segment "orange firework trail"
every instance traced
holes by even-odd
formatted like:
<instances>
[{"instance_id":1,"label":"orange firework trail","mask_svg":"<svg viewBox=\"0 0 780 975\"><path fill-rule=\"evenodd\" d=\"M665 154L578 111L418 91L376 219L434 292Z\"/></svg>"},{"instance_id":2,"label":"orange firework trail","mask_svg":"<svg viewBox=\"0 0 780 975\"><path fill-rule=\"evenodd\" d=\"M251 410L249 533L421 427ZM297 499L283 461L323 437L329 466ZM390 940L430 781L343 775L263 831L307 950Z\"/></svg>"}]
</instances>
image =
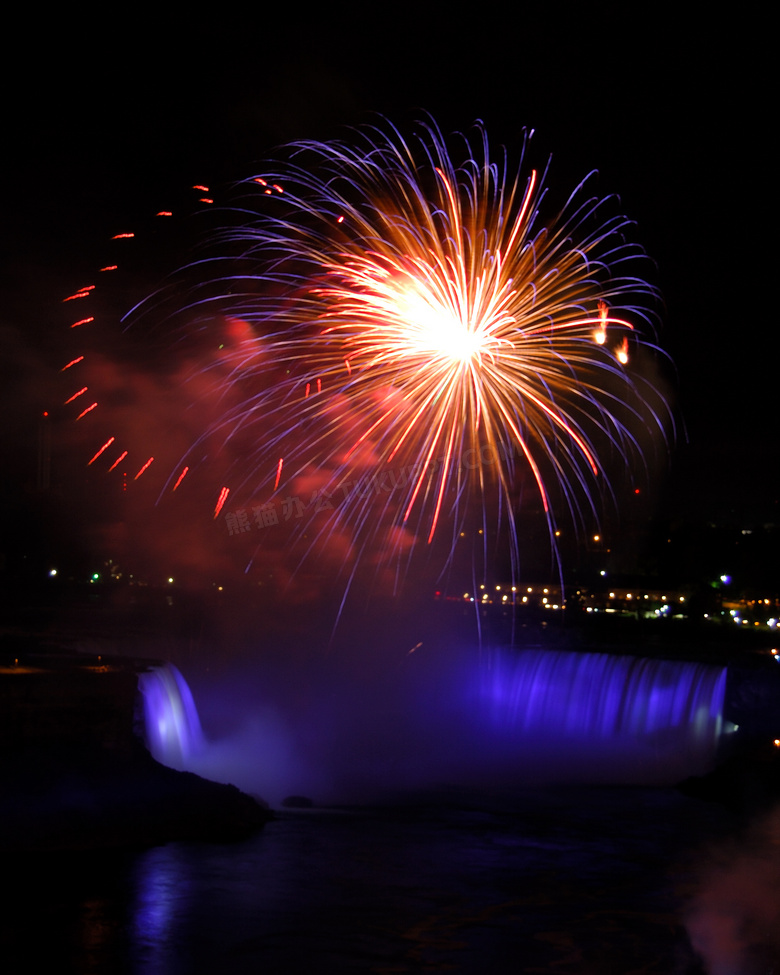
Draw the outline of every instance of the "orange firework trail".
<instances>
[{"instance_id":1,"label":"orange firework trail","mask_svg":"<svg viewBox=\"0 0 780 975\"><path fill-rule=\"evenodd\" d=\"M284 453L286 471L330 470L330 488L363 474L366 454L377 469L409 469L400 497L387 498L384 510L401 526L411 524L431 542L444 515L457 517L469 495L508 514L512 531L524 471L529 473L553 529L553 493L581 520L584 508L596 514L600 495L610 492L604 473L608 459L628 463L639 450L636 427L653 427L663 440L670 419L661 394L626 368L630 349L651 348L641 336L653 319L654 289L630 270L643 253L623 240L630 221L608 214L607 201L586 196L583 182L560 211L545 217L544 175L536 170L513 172L491 161L486 133L478 126L474 141L461 140L462 161L456 163L441 132L429 121L408 141L389 125L360 132L355 143L297 143L286 171L248 179L239 210L243 226L224 232L217 242L244 248L231 276L213 278L217 297L195 298L187 311L215 307L252 324L255 336L225 354L231 363L230 390L248 380L263 389L226 413L214 430L226 444L243 429L259 429L249 477L244 457L243 486L256 495L273 477L267 458ZM366 501L337 516L363 525L369 519ZM466 472L461 460L467 452L476 460ZM268 200L268 190L285 190Z\"/></svg>"}]
</instances>

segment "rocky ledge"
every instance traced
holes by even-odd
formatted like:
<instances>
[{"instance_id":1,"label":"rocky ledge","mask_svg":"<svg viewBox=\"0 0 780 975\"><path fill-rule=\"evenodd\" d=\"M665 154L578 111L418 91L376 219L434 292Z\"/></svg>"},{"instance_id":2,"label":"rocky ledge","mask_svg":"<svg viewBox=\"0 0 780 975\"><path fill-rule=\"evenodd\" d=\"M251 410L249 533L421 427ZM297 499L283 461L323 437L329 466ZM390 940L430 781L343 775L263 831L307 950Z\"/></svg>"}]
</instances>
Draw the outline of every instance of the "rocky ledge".
<instances>
[{"instance_id":1,"label":"rocky ledge","mask_svg":"<svg viewBox=\"0 0 780 975\"><path fill-rule=\"evenodd\" d=\"M120 757L94 749L56 748L21 749L0 756L0 850L4 853L39 851L139 848L175 841L231 842L251 836L273 817L267 807L232 786L207 781L192 773L175 771L159 764L140 745L133 754Z\"/></svg>"}]
</instances>

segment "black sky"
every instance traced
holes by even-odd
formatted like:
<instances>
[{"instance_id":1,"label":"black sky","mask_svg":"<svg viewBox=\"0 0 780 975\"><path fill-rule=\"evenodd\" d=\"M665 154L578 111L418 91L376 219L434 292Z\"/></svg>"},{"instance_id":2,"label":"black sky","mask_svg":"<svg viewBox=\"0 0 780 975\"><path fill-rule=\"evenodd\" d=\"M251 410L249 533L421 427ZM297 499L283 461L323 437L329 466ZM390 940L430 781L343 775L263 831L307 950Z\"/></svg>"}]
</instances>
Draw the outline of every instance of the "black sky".
<instances>
[{"instance_id":1,"label":"black sky","mask_svg":"<svg viewBox=\"0 0 780 975\"><path fill-rule=\"evenodd\" d=\"M665 493L665 513L749 525L780 521L776 465L775 379L778 343L769 294L773 199L769 180L770 90L766 25L707 12L705 20L685 20L656 6L651 14L627 5L618 13L588 4L576 10L500 5L456 15L435 4L348 15L337 5L317 14L264 8L149 18L126 11L123 22L77 19L43 25L30 16L14 37L19 59L4 63L2 244L4 370L2 403L6 418L4 485L24 480L33 452L24 453L20 432L31 431L59 353L55 319L48 311L97 257L98 243L117 227L161 206L193 181L217 185L247 176L278 145L297 138L328 139L380 112L402 125L427 110L445 130L466 129L476 117L484 120L494 146L517 151L523 126L535 128L537 149L553 155L552 179L567 191L592 169L599 169L599 193L619 193L623 209L637 224L634 237L656 261L655 280L666 300L659 340L676 362L680 429Z\"/></svg>"}]
</instances>

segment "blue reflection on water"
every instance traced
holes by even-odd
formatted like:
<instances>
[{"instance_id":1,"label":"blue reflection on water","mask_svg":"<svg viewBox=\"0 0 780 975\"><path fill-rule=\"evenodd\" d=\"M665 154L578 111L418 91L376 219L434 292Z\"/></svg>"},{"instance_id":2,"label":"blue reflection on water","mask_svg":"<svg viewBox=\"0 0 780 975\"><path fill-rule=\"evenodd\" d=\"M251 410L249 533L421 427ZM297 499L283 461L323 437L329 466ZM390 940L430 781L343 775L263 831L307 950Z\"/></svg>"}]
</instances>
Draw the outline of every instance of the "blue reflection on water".
<instances>
[{"instance_id":1,"label":"blue reflection on water","mask_svg":"<svg viewBox=\"0 0 780 975\"><path fill-rule=\"evenodd\" d=\"M579 975L584 971L676 970L675 963L693 960L683 929L669 922L676 905L667 871L678 852L709 827L706 808L666 790L599 790L582 786L505 795L456 792L422 794L395 808L324 811L284 815L251 841L226 848L179 843L138 855L132 868L129 943L133 971L163 975L224 971L233 973L364 972L452 970L465 973L558 971Z\"/></svg>"}]
</instances>

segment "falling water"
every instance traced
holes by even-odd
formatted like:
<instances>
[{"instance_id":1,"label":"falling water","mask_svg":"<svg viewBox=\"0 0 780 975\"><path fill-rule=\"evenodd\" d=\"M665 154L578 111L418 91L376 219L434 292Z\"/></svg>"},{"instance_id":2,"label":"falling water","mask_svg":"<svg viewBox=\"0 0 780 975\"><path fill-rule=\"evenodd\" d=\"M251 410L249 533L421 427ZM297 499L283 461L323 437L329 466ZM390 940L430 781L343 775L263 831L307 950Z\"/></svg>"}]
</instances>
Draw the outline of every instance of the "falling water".
<instances>
[{"instance_id":1,"label":"falling water","mask_svg":"<svg viewBox=\"0 0 780 975\"><path fill-rule=\"evenodd\" d=\"M204 749L204 741L197 709L189 686L176 667L167 663L153 667L139 675L138 685L143 699L145 735L148 748L154 757L163 764L179 769Z\"/></svg>"},{"instance_id":2,"label":"falling water","mask_svg":"<svg viewBox=\"0 0 780 975\"><path fill-rule=\"evenodd\" d=\"M705 772L712 767L723 728L723 707L726 684L726 668L702 664L595 653L528 650L495 654L484 669L481 692L493 730L522 757L538 760L603 780L624 781L661 781Z\"/></svg>"},{"instance_id":3,"label":"falling water","mask_svg":"<svg viewBox=\"0 0 780 975\"><path fill-rule=\"evenodd\" d=\"M290 792L311 793L334 800L369 796L378 789L413 788L439 783L524 785L540 782L565 782L670 784L713 768L722 734L726 668L695 663L593 653L530 649L434 656L425 665L391 675L377 667L379 675L352 675L310 690L305 708L292 706L288 700L268 701L268 683L244 673L243 681L257 687L257 700L247 699L239 719L244 723L230 735L205 743L193 697L181 673L171 665L157 666L141 675L148 748L164 764L235 784L274 803Z\"/></svg>"}]
</instances>

